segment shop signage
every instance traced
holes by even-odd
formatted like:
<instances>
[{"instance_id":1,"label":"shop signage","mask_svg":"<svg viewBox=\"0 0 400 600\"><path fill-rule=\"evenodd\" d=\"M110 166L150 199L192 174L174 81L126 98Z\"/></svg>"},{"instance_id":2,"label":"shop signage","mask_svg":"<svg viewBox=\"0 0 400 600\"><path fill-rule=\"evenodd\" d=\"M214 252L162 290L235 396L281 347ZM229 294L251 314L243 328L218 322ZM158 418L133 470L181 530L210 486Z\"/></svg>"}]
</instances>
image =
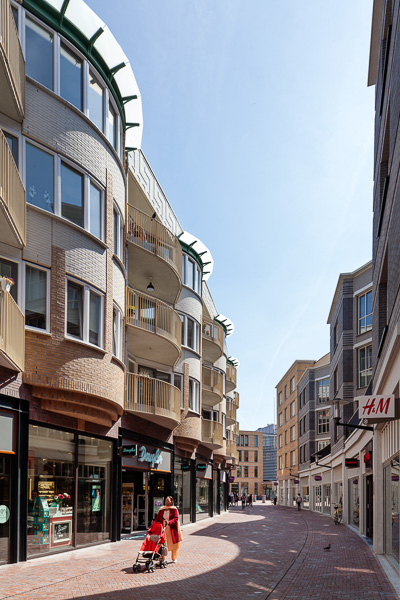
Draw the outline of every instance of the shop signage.
<instances>
[{"instance_id":1,"label":"shop signage","mask_svg":"<svg viewBox=\"0 0 400 600\"><path fill-rule=\"evenodd\" d=\"M361 419L376 420L385 420L395 418L395 395L387 395L385 396L364 396L358 397L359 409L359 414Z\"/></svg>"},{"instance_id":2,"label":"shop signage","mask_svg":"<svg viewBox=\"0 0 400 600\"><path fill-rule=\"evenodd\" d=\"M9 508L5 505L0 505L0 524L3 524L7 522L9 518L10 514L10 512Z\"/></svg>"},{"instance_id":3,"label":"shop signage","mask_svg":"<svg viewBox=\"0 0 400 600\"><path fill-rule=\"evenodd\" d=\"M58 543L68 541L71 539L71 528L72 520L65 520L67 521L54 522L52 525L52 543Z\"/></svg>"},{"instance_id":4,"label":"shop signage","mask_svg":"<svg viewBox=\"0 0 400 600\"><path fill-rule=\"evenodd\" d=\"M274 485L277 486L278 486L278 482L274 482Z\"/></svg>"},{"instance_id":5,"label":"shop signage","mask_svg":"<svg viewBox=\"0 0 400 600\"><path fill-rule=\"evenodd\" d=\"M199 463L196 465L196 469L199 471L205 471L207 467L208 466L204 463Z\"/></svg>"},{"instance_id":6,"label":"shop signage","mask_svg":"<svg viewBox=\"0 0 400 600\"><path fill-rule=\"evenodd\" d=\"M160 449L157 449L154 453L147 451L147 449L144 445L139 448L139 452L138 461L141 462L146 462L150 463L152 469L156 465L154 464L161 465L162 463L162 457Z\"/></svg>"},{"instance_id":7,"label":"shop signage","mask_svg":"<svg viewBox=\"0 0 400 600\"><path fill-rule=\"evenodd\" d=\"M364 463L367 463L372 461L372 451L369 451L365 453L364 458Z\"/></svg>"},{"instance_id":8,"label":"shop signage","mask_svg":"<svg viewBox=\"0 0 400 600\"><path fill-rule=\"evenodd\" d=\"M322 476L318 475L314 476L315 481L322 481Z\"/></svg>"},{"instance_id":9,"label":"shop signage","mask_svg":"<svg viewBox=\"0 0 400 600\"><path fill-rule=\"evenodd\" d=\"M355 485L358 485L358 479L355 479L351 482Z\"/></svg>"},{"instance_id":10,"label":"shop signage","mask_svg":"<svg viewBox=\"0 0 400 600\"><path fill-rule=\"evenodd\" d=\"M15 418L14 414L4 411L0 411L0 452L15 453Z\"/></svg>"},{"instance_id":11,"label":"shop signage","mask_svg":"<svg viewBox=\"0 0 400 600\"><path fill-rule=\"evenodd\" d=\"M392 481L399 481L399 475L392 475ZM1 510L1 506L0 508Z\"/></svg>"},{"instance_id":12,"label":"shop signage","mask_svg":"<svg viewBox=\"0 0 400 600\"><path fill-rule=\"evenodd\" d=\"M137 445L131 445L129 446L122 446L122 451L121 456L136 456L137 452Z\"/></svg>"},{"instance_id":13,"label":"shop signage","mask_svg":"<svg viewBox=\"0 0 400 600\"><path fill-rule=\"evenodd\" d=\"M230 476L229 479L229 483L234 483L235 479L235 478L234 476Z\"/></svg>"},{"instance_id":14,"label":"shop signage","mask_svg":"<svg viewBox=\"0 0 400 600\"><path fill-rule=\"evenodd\" d=\"M359 465L358 459L356 458L345 458L345 467L348 468L357 468Z\"/></svg>"},{"instance_id":15,"label":"shop signage","mask_svg":"<svg viewBox=\"0 0 400 600\"><path fill-rule=\"evenodd\" d=\"M298 479L294 479L294 483L297 484L299 483L299 480Z\"/></svg>"}]
</instances>

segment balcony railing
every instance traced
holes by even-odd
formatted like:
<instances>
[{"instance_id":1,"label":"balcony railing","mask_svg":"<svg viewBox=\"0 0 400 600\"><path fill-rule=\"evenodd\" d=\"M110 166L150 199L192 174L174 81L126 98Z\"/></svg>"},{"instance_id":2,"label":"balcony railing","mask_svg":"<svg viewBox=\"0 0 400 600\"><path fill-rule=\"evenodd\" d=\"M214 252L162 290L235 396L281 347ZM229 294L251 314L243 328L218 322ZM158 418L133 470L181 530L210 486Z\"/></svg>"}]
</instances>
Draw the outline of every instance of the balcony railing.
<instances>
[{"instance_id":1,"label":"balcony railing","mask_svg":"<svg viewBox=\"0 0 400 600\"><path fill-rule=\"evenodd\" d=\"M182 275L182 250L179 242L176 237L162 224L141 211L128 204L127 229L127 240L166 261L175 272L181 281Z\"/></svg>"},{"instance_id":2,"label":"balcony railing","mask_svg":"<svg viewBox=\"0 0 400 600\"><path fill-rule=\"evenodd\" d=\"M127 324L136 327L140 329L166 338L170 341L180 350L181 345L181 320L178 313L167 304L150 296L127 287L126 308L127 306Z\"/></svg>"},{"instance_id":3,"label":"balcony railing","mask_svg":"<svg viewBox=\"0 0 400 600\"><path fill-rule=\"evenodd\" d=\"M226 415L227 425L234 424L232 423L236 422L236 418L237 406L233 403L227 400L226 407Z\"/></svg>"},{"instance_id":4,"label":"balcony railing","mask_svg":"<svg viewBox=\"0 0 400 600\"><path fill-rule=\"evenodd\" d=\"M208 405L214 405L223 400L223 376L220 372L213 369L209 367L203 366L202 369L203 402L205 401Z\"/></svg>"},{"instance_id":5,"label":"balcony railing","mask_svg":"<svg viewBox=\"0 0 400 600\"><path fill-rule=\"evenodd\" d=\"M202 329L203 351L203 355L212 362L214 362L222 356L224 347L224 331L222 326L211 320L203 317Z\"/></svg>"},{"instance_id":6,"label":"balcony railing","mask_svg":"<svg viewBox=\"0 0 400 600\"><path fill-rule=\"evenodd\" d=\"M237 385L237 371L235 366L228 364L227 363L226 372L226 391L229 392L235 389Z\"/></svg>"},{"instance_id":7,"label":"balcony railing","mask_svg":"<svg viewBox=\"0 0 400 600\"><path fill-rule=\"evenodd\" d=\"M0 364L13 370L24 371L25 345L25 323L24 316L9 292L4 291L0 288Z\"/></svg>"},{"instance_id":8,"label":"balcony railing","mask_svg":"<svg viewBox=\"0 0 400 600\"><path fill-rule=\"evenodd\" d=\"M213 447L223 447L223 427L221 423L207 419L202 418L202 441L203 443Z\"/></svg>"},{"instance_id":9,"label":"balcony railing","mask_svg":"<svg viewBox=\"0 0 400 600\"><path fill-rule=\"evenodd\" d=\"M16 27L9 0L0 0L0 87L1 91L0 98L0 111L21 123L24 117L25 95L25 63Z\"/></svg>"},{"instance_id":10,"label":"balcony railing","mask_svg":"<svg viewBox=\"0 0 400 600\"><path fill-rule=\"evenodd\" d=\"M238 458L238 453L236 444L236 440L227 440L226 445L226 456L234 458L237 460Z\"/></svg>"},{"instance_id":11,"label":"balcony railing","mask_svg":"<svg viewBox=\"0 0 400 600\"><path fill-rule=\"evenodd\" d=\"M4 215L0 217L0 232L2 241L11 245L19 247L25 246L26 238L26 213L25 190L16 165L13 158L7 141L2 131L0 129L0 207Z\"/></svg>"},{"instance_id":12,"label":"balcony railing","mask_svg":"<svg viewBox=\"0 0 400 600\"><path fill-rule=\"evenodd\" d=\"M127 372L126 378L125 410L139 413L144 417L164 425L168 423L172 429L180 422L180 415L181 393L179 389L172 385L166 382L138 374Z\"/></svg>"}]
</instances>

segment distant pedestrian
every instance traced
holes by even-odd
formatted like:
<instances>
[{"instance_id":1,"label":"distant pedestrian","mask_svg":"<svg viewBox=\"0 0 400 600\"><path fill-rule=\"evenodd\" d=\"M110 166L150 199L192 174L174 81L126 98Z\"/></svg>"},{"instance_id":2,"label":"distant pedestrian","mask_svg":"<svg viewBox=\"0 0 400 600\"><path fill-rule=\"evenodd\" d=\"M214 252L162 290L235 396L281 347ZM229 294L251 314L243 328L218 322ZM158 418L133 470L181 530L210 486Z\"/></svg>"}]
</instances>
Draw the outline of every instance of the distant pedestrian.
<instances>
[{"instance_id":1,"label":"distant pedestrian","mask_svg":"<svg viewBox=\"0 0 400 600\"><path fill-rule=\"evenodd\" d=\"M277 502L277 496L274 496L273 501L274 506L276 506Z\"/></svg>"},{"instance_id":2,"label":"distant pedestrian","mask_svg":"<svg viewBox=\"0 0 400 600\"><path fill-rule=\"evenodd\" d=\"M301 509L302 498L300 494L301 493L298 493L295 499L298 509L299 512Z\"/></svg>"},{"instance_id":3,"label":"distant pedestrian","mask_svg":"<svg viewBox=\"0 0 400 600\"><path fill-rule=\"evenodd\" d=\"M246 505L246 496L243 492L241 497L242 505L242 510L244 510Z\"/></svg>"},{"instance_id":4,"label":"distant pedestrian","mask_svg":"<svg viewBox=\"0 0 400 600\"><path fill-rule=\"evenodd\" d=\"M248 505L251 506L252 506L253 502L252 501L252 496L253 495L249 494L248 499Z\"/></svg>"},{"instance_id":5,"label":"distant pedestrian","mask_svg":"<svg viewBox=\"0 0 400 600\"><path fill-rule=\"evenodd\" d=\"M237 492L235 492L235 502L236 506L238 506L239 498L239 496Z\"/></svg>"}]
</instances>

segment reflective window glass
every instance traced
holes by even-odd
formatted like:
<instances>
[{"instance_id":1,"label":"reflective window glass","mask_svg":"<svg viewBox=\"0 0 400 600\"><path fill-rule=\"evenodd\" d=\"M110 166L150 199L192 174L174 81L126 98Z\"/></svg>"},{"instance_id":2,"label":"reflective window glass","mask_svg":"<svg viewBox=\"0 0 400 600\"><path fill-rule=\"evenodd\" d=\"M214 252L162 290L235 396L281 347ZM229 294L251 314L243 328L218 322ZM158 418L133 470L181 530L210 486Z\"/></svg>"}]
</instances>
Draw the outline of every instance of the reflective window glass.
<instances>
[{"instance_id":1,"label":"reflective window glass","mask_svg":"<svg viewBox=\"0 0 400 600\"><path fill-rule=\"evenodd\" d=\"M26 38L25 42L26 46L25 58L26 62L26 74L48 88L53 90L53 35L49 32L30 19L26 17Z\"/></svg>"},{"instance_id":2,"label":"reflective window glass","mask_svg":"<svg viewBox=\"0 0 400 600\"><path fill-rule=\"evenodd\" d=\"M47 316L47 273L41 269L38 269L27 265L26 268L25 291L25 324L28 326L46 330L47 326L46 318Z\"/></svg>"},{"instance_id":3,"label":"reflective window glass","mask_svg":"<svg viewBox=\"0 0 400 600\"><path fill-rule=\"evenodd\" d=\"M90 186L90 232L94 235L101 239L102 239L102 220L103 222L102 213L102 204L101 191L91 183Z\"/></svg>"},{"instance_id":4,"label":"reflective window glass","mask_svg":"<svg viewBox=\"0 0 400 600\"><path fill-rule=\"evenodd\" d=\"M89 342L98 346L100 345L100 317L101 299L99 295L94 293L95 292L90 291L90 303L89 326Z\"/></svg>"},{"instance_id":5,"label":"reflective window glass","mask_svg":"<svg viewBox=\"0 0 400 600\"><path fill-rule=\"evenodd\" d=\"M83 176L63 163L61 166L61 212L64 217L80 226L83 226Z\"/></svg>"},{"instance_id":6,"label":"reflective window glass","mask_svg":"<svg viewBox=\"0 0 400 600\"><path fill-rule=\"evenodd\" d=\"M82 61L73 53L63 45L61 45L60 52L60 93L63 98L81 110L82 108Z\"/></svg>"},{"instance_id":7,"label":"reflective window glass","mask_svg":"<svg viewBox=\"0 0 400 600\"><path fill-rule=\"evenodd\" d=\"M187 344L190 348L194 348L194 322L191 318L187 318Z\"/></svg>"},{"instance_id":8,"label":"reflective window glass","mask_svg":"<svg viewBox=\"0 0 400 600\"><path fill-rule=\"evenodd\" d=\"M5 137L9 146L12 155L15 163L18 168L19 163L18 156L18 139L17 137L10 134L5 131L3 131Z\"/></svg>"},{"instance_id":9,"label":"reflective window glass","mask_svg":"<svg viewBox=\"0 0 400 600\"><path fill-rule=\"evenodd\" d=\"M72 336L82 339L83 337L83 287L68 280L67 299L67 333Z\"/></svg>"},{"instance_id":10,"label":"reflective window glass","mask_svg":"<svg viewBox=\"0 0 400 600\"><path fill-rule=\"evenodd\" d=\"M104 127L103 100L104 91L100 84L90 71L89 78L88 101L89 117L94 124L103 132Z\"/></svg>"},{"instance_id":11,"label":"reflective window glass","mask_svg":"<svg viewBox=\"0 0 400 600\"><path fill-rule=\"evenodd\" d=\"M29 143L26 143L26 198L28 202L38 207L46 210L50 212L54 212L54 156Z\"/></svg>"},{"instance_id":12,"label":"reflective window glass","mask_svg":"<svg viewBox=\"0 0 400 600\"><path fill-rule=\"evenodd\" d=\"M109 104L108 119L108 139L115 149L116 149L117 145L117 130L116 123L117 121L116 114L111 104Z\"/></svg>"}]
</instances>

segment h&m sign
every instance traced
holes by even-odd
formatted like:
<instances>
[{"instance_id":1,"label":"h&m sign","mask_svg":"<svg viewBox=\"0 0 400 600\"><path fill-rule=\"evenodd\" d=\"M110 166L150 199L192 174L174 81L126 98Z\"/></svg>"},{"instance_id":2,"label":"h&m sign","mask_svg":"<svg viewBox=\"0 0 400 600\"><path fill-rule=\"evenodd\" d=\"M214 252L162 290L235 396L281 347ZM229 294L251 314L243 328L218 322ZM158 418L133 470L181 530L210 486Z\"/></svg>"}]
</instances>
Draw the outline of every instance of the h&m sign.
<instances>
[{"instance_id":1,"label":"h&m sign","mask_svg":"<svg viewBox=\"0 0 400 600\"><path fill-rule=\"evenodd\" d=\"M362 396L357 398L359 407L359 417L362 419L368 419L368 422L378 422L383 420L394 419L395 417L395 397L393 393L392 395Z\"/></svg>"}]
</instances>

